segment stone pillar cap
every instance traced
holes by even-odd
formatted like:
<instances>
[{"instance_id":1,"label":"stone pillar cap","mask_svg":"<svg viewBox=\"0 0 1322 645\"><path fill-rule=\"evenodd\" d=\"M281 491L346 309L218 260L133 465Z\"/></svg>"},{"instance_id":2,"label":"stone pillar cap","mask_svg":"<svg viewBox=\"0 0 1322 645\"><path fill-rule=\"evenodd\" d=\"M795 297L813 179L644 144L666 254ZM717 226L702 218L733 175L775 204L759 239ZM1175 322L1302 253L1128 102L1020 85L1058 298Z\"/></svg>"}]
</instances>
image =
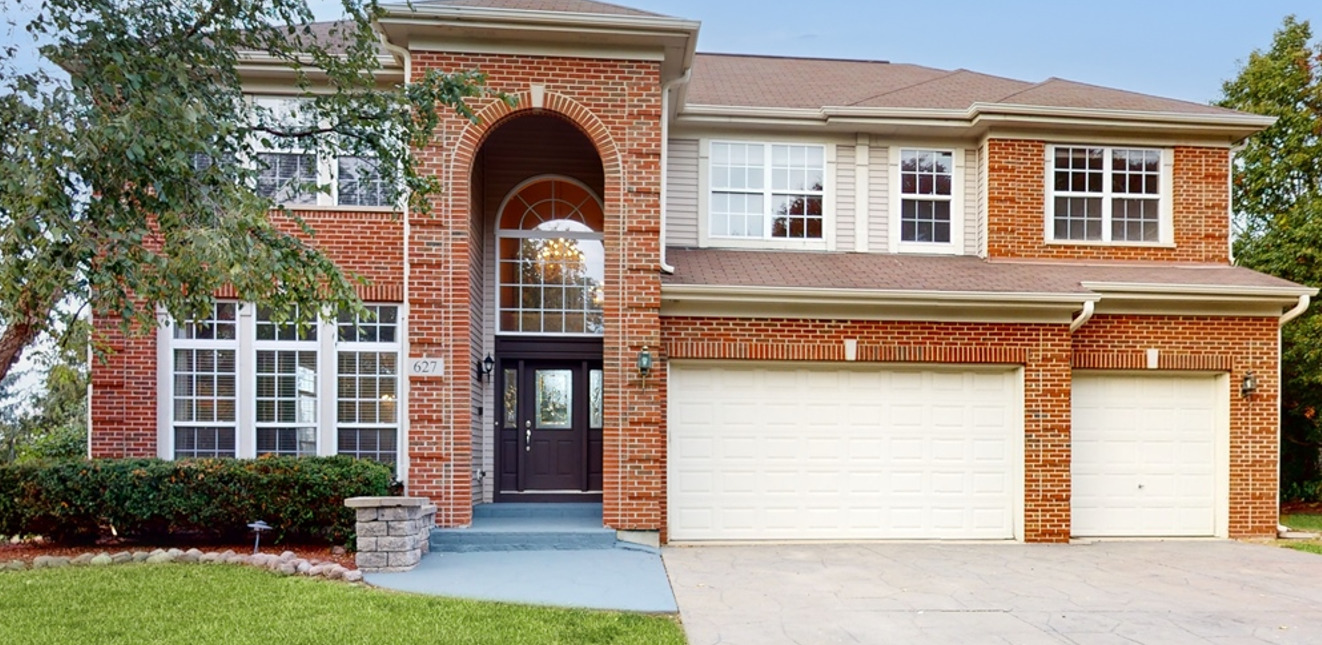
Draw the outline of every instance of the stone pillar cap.
<instances>
[{"instance_id":1,"label":"stone pillar cap","mask_svg":"<svg viewBox=\"0 0 1322 645\"><path fill-rule=\"evenodd\" d=\"M345 507L354 508L417 507L430 505L430 499L419 497L355 497L344 499Z\"/></svg>"}]
</instances>

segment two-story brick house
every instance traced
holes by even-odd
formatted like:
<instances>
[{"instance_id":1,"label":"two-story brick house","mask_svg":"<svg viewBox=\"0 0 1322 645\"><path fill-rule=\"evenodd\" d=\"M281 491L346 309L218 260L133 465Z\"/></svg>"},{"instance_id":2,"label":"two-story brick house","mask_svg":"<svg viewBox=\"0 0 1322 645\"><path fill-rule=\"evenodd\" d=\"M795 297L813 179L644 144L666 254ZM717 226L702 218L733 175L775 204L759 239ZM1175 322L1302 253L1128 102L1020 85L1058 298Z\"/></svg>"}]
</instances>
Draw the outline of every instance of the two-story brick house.
<instances>
[{"instance_id":1,"label":"two-story brick house","mask_svg":"<svg viewBox=\"0 0 1322 645\"><path fill-rule=\"evenodd\" d=\"M402 81L432 70L480 69L519 103L480 102L479 124L450 117L421 157L446 188L426 217L395 210L348 160L325 164L272 157L273 179L320 167L337 189L298 207L342 266L372 279L360 295L380 313L375 322L328 321L308 335L284 333L253 307L219 295L213 321L164 327L152 337L119 339L109 363L94 367L92 454L166 457L344 453L394 462L410 493L435 500L443 526L467 525L477 503L602 500L606 526L675 540L961 538L1061 541L1073 536L1249 536L1273 534L1277 519L1279 326L1304 309L1315 291L1231 265L1229 184L1233 146L1271 122L1260 116L1053 79L1038 83L896 63L696 54L698 23L585 0L442 0L392 8L382 20L384 81ZM280 68L248 67L259 100L288 94Z\"/></svg>"}]
</instances>

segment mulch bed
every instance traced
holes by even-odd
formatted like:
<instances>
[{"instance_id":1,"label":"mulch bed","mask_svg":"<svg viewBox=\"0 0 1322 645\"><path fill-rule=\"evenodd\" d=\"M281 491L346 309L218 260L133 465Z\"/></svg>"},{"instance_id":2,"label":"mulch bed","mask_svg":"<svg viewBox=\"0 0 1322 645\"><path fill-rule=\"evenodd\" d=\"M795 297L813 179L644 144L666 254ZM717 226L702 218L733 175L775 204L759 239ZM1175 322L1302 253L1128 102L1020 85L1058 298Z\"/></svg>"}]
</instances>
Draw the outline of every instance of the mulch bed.
<instances>
[{"instance_id":1,"label":"mulch bed","mask_svg":"<svg viewBox=\"0 0 1322 645\"><path fill-rule=\"evenodd\" d=\"M1289 514L1322 514L1322 502L1287 502L1281 504L1280 511L1282 515Z\"/></svg>"},{"instance_id":2,"label":"mulch bed","mask_svg":"<svg viewBox=\"0 0 1322 645\"><path fill-rule=\"evenodd\" d=\"M121 540L101 540L94 544L74 546L28 540L15 544L6 540L0 543L0 562L19 560L29 563L38 556L75 557L87 553L95 554L128 551L151 551L158 548L167 550L173 548L184 550L195 548L205 551L224 551L228 549L240 554L251 554L253 546L251 541L241 543L231 542L182 541L171 543L144 543ZM345 552L343 548L320 545L292 544L270 544L263 542L260 553L276 555L289 551L295 553L297 557L311 561L332 562L349 569L356 569L354 554Z\"/></svg>"}]
</instances>

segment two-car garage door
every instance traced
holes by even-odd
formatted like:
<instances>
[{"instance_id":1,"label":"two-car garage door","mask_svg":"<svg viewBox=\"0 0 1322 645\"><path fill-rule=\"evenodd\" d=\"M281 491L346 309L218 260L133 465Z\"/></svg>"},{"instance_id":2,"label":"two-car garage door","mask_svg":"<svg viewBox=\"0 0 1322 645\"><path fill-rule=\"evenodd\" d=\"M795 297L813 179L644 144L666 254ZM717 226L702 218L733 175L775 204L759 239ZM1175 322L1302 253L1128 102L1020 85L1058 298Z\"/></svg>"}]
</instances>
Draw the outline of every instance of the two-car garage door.
<instances>
[{"instance_id":1,"label":"two-car garage door","mask_svg":"<svg viewBox=\"0 0 1322 645\"><path fill-rule=\"evenodd\" d=\"M1015 537L1016 500L1021 497L1022 419L1020 372L1012 369L839 367L754 363L676 363L669 368L669 531L672 540L949 538L1006 539Z\"/></svg>"}]
</instances>

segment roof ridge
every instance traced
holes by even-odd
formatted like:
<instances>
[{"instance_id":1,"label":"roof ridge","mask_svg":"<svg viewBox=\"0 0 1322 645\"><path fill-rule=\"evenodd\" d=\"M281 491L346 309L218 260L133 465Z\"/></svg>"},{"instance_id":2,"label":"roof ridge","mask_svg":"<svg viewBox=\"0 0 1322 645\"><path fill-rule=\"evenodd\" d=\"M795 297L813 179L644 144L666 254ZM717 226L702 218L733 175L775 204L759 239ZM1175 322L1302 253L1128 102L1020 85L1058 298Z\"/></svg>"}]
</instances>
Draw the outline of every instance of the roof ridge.
<instances>
[{"instance_id":1,"label":"roof ridge","mask_svg":"<svg viewBox=\"0 0 1322 645\"><path fill-rule=\"evenodd\" d=\"M938 76L866 97L849 104L851 106L856 106L861 103L899 92L907 90L931 83L949 78L961 72L965 72L970 71L963 68L953 70L942 70L946 72Z\"/></svg>"},{"instance_id":2,"label":"roof ridge","mask_svg":"<svg viewBox=\"0 0 1322 645\"><path fill-rule=\"evenodd\" d=\"M1001 103L1013 97L1027 92L1036 88L1038 88L1052 81L1062 80L1054 76L1042 81L1035 83L1030 83L1029 87L1024 88L1001 97L993 102Z\"/></svg>"},{"instance_id":3,"label":"roof ridge","mask_svg":"<svg viewBox=\"0 0 1322 645\"><path fill-rule=\"evenodd\" d=\"M1003 102L1012 97L1052 83L1062 83L1110 92L1115 92L1152 99L1177 102L1202 107L1207 107L1227 109L1210 103L1201 103L1184 99L1164 96L1092 83L1063 78L1055 76L1051 76L1043 81L1021 91L1003 97L996 102Z\"/></svg>"},{"instance_id":4,"label":"roof ridge","mask_svg":"<svg viewBox=\"0 0 1322 645\"><path fill-rule=\"evenodd\" d=\"M808 57L764 54L755 54L731 52L694 52L700 56L708 56L754 58L784 60L818 61L835 62L848 62L893 65L908 65L903 63L893 63L889 60L871 59L859 59L813 56Z\"/></svg>"}]
</instances>

